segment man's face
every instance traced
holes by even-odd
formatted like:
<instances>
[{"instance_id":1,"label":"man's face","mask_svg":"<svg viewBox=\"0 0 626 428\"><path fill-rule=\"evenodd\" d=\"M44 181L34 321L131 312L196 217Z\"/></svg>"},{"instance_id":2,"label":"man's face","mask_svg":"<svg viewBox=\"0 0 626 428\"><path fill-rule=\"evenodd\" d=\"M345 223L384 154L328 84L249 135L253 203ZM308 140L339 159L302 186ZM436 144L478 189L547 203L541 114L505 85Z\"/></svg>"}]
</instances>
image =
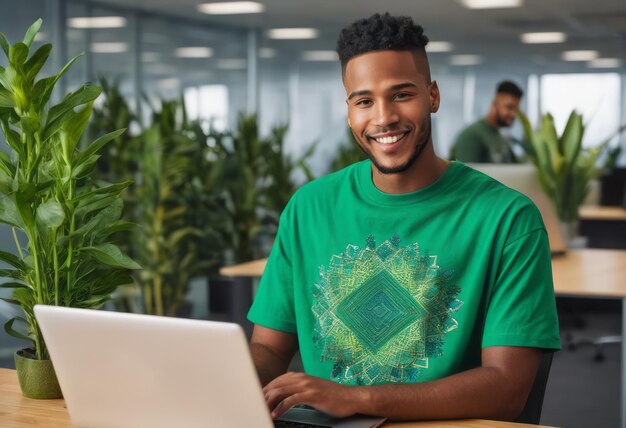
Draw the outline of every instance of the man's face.
<instances>
[{"instance_id":1,"label":"man's face","mask_svg":"<svg viewBox=\"0 0 626 428\"><path fill-rule=\"evenodd\" d=\"M407 51L377 51L357 56L348 61L343 78L347 95L348 117L355 139L381 173L392 174L406 171L413 166L425 147L431 142L431 131L430 114L439 108L439 92L435 81L430 83L427 59L423 53Z\"/></svg>"},{"instance_id":2,"label":"man's face","mask_svg":"<svg viewBox=\"0 0 626 428\"><path fill-rule=\"evenodd\" d=\"M499 127L510 127L513 123L518 112L519 108L520 99L511 94L503 93L496 94L494 101L494 106L496 113L496 120Z\"/></svg>"}]
</instances>

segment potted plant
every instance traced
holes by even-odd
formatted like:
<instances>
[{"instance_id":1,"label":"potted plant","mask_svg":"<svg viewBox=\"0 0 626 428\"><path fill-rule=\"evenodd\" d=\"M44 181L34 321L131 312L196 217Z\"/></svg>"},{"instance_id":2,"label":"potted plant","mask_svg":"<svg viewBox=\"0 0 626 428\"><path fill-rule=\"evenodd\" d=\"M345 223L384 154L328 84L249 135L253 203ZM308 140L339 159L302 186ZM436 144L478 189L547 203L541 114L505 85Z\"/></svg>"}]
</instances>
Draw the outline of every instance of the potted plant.
<instances>
[{"instance_id":1,"label":"potted plant","mask_svg":"<svg viewBox=\"0 0 626 428\"><path fill-rule=\"evenodd\" d=\"M576 235L577 229L578 211L589 191L591 180L599 176L599 171L596 167L596 162L599 156L608 145L613 136L602 143L592 148L583 148L582 143L584 128L582 116L573 110L560 137L558 136L552 115L544 114L537 130L533 130L526 115L519 111L519 116L526 135L526 140L524 147L529 159L536 166L540 184L555 206L558 217L562 224L566 238L572 238Z\"/></svg>"},{"instance_id":2,"label":"potted plant","mask_svg":"<svg viewBox=\"0 0 626 428\"><path fill-rule=\"evenodd\" d=\"M10 150L10 156L0 151L0 221L12 228L17 254L0 251L0 259L13 268L0 270L0 277L9 278L1 287L14 289L10 299L3 299L21 307L25 317L14 317L5 324L4 329L8 334L31 342L33 347L17 351L15 360L23 395L33 398L55 398L61 395L44 340L32 309L37 304L91 308L99 308L118 285L132 281L127 270L141 267L123 254L110 238L115 232L132 228L131 224L120 220L123 204L120 194L130 183L97 183L90 177L98 159L98 151L108 142L119 136L125 130L119 130L100 137L81 151L78 145L92 112L93 102L102 91L99 87L87 84L64 97L60 104L48 105L55 84L78 57L73 58L58 74L37 80L37 76L47 60L52 47L46 43L29 56L31 45L43 21L38 20L28 30L23 41L10 45L5 36L0 33L0 45L8 60L8 68L0 68L0 127Z\"/></svg>"}]
</instances>

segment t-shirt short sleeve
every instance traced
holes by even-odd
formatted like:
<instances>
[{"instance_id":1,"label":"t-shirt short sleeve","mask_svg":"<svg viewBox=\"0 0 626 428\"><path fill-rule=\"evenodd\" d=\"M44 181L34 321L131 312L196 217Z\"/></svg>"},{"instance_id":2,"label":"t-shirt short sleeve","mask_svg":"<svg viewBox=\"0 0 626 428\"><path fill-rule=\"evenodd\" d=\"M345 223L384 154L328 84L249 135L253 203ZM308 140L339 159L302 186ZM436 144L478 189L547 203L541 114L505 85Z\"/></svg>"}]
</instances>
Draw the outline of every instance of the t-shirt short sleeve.
<instances>
[{"instance_id":1,"label":"t-shirt short sleeve","mask_svg":"<svg viewBox=\"0 0 626 428\"><path fill-rule=\"evenodd\" d=\"M248 314L248 319L253 323L272 329L290 333L296 333L296 322L294 308L292 254L291 248L292 244L290 225L291 224L292 202L286 208L280 218L277 236L273 246L255 298L252 306Z\"/></svg>"},{"instance_id":2,"label":"t-shirt short sleeve","mask_svg":"<svg viewBox=\"0 0 626 428\"><path fill-rule=\"evenodd\" d=\"M485 318L482 342L482 347L499 346L515 346L534 347L555 350L560 348L557 313L553 287L550 252L547 233L543 227L526 233L508 242L504 247L495 282L492 287Z\"/></svg>"}]
</instances>

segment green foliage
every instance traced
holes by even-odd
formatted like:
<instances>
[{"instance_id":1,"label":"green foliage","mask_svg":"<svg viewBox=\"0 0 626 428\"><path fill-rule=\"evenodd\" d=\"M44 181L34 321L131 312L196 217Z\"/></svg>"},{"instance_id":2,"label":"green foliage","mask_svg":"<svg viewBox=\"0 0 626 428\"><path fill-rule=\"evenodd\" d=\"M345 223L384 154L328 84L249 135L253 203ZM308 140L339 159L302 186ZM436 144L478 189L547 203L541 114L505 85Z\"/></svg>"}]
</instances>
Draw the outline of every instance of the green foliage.
<instances>
[{"instance_id":1,"label":"green foliage","mask_svg":"<svg viewBox=\"0 0 626 428\"><path fill-rule=\"evenodd\" d=\"M336 157L331 164L329 172L334 172L344 168L354 163L367 159L367 156L355 140L350 128L347 128L346 137L347 135L347 143L340 146Z\"/></svg>"},{"instance_id":2,"label":"green foliage","mask_svg":"<svg viewBox=\"0 0 626 428\"><path fill-rule=\"evenodd\" d=\"M217 264L218 255L214 253L221 247L219 233L220 221L216 187L219 164L209 161L212 149L208 147L199 127L187 123L182 101L162 101L161 110L153 112L152 124L140 135L142 150L138 162L141 166L139 173L140 180L135 190L137 201L134 220L141 226L133 240L138 260L145 266L138 279L143 291L146 313L173 316L187 293L189 281L193 276L208 272L209 268Z\"/></svg>"},{"instance_id":3,"label":"green foliage","mask_svg":"<svg viewBox=\"0 0 626 428\"><path fill-rule=\"evenodd\" d=\"M140 155L139 151L140 145L129 131L117 135L100 153L101 157L94 172L94 177L108 182L133 180L139 168L137 161ZM102 88L103 102L99 108L94 108L88 131L90 136L100 135L120 129L130 129L134 125L139 126L139 122L136 116L132 111L127 101L121 93L118 82L109 83L105 78L99 77L99 83Z\"/></svg>"},{"instance_id":4,"label":"green foliage","mask_svg":"<svg viewBox=\"0 0 626 428\"><path fill-rule=\"evenodd\" d=\"M96 308L102 305L118 285L131 281L127 273L129 269L138 269L139 265L121 252L110 240L111 231L124 225L120 219L122 210L121 193L130 182L102 187L89 176L95 167L99 149L119 135L120 131L107 134L91 144L82 152L77 148L92 112L92 104L101 92L99 87L87 84L65 97L59 104L47 107L54 85L76 59L72 59L57 75L36 80L51 51L51 44L43 45L29 57L31 43L42 23L40 19L31 26L23 41L10 46L4 35L0 35L0 43L8 59L8 67L0 70L0 127L11 150L11 156L0 154L0 222L11 225L19 257L0 251L0 259L13 268L0 271L0 276L14 280L3 284L2 288L14 288L12 298L6 300L22 307L25 317L12 318L4 327L7 333L33 342L38 360L47 358L47 349L33 313L33 305L40 304L86 308ZM26 326L26 335L15 329L16 321ZM26 242L19 242L16 228L25 234Z\"/></svg>"},{"instance_id":5,"label":"green foliage","mask_svg":"<svg viewBox=\"0 0 626 428\"><path fill-rule=\"evenodd\" d=\"M526 115L519 111L519 116L525 131L527 142L524 147L529 158L537 168L539 179L543 189L553 202L556 208L557 214L561 221L568 222L578 218L578 209L588 194L590 181L598 176L599 172L595 166L599 155L606 149L613 135L598 146L588 149L583 148L582 143L584 128L582 116L573 110L561 136L557 135L553 118L549 113L544 115L537 130L533 130Z\"/></svg>"},{"instance_id":6,"label":"green foliage","mask_svg":"<svg viewBox=\"0 0 626 428\"><path fill-rule=\"evenodd\" d=\"M301 170L310 181L313 176L305 161L312 155L314 148L313 144L299 159L294 160L284 153L284 137L287 130L286 126L275 127L268 138L259 137L257 115L240 115L237 130L234 135L228 134L221 137L222 141L228 140L232 142L231 148L225 143L220 144L223 168L221 178L221 184L225 198L225 207L228 214L230 245L233 250L235 261L243 262L264 256L258 240L263 236L270 237L275 234L278 217L297 188L293 176L296 171Z\"/></svg>"}]
</instances>

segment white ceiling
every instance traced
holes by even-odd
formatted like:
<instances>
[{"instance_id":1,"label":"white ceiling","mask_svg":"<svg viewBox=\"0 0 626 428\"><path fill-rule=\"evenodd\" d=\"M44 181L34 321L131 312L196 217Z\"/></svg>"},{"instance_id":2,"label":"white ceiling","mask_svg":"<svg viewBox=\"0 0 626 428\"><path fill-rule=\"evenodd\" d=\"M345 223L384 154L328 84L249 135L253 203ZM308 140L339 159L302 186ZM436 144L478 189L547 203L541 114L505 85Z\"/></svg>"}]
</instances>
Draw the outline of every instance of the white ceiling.
<instances>
[{"instance_id":1,"label":"white ceiling","mask_svg":"<svg viewBox=\"0 0 626 428\"><path fill-rule=\"evenodd\" d=\"M522 8L479 10L467 10L456 0L336 0L258 0L266 5L265 13L252 15L212 16L199 13L195 7L204 0L98 0L98 4L139 10L154 14L159 14L236 27L259 29L262 35L268 28L289 27L314 27L320 29L320 38L308 41L271 41L263 37L261 45L294 50L317 49L334 49L337 35L340 29L354 20L379 12L410 16L423 27L431 40L440 40L452 42L455 50L450 53L430 54L432 63L445 67L451 54L478 54L486 57L484 67L510 67L539 72L585 70L585 64L563 62L560 57L563 50L598 49L602 57L619 57L626 65L626 0L526 0ZM531 31L563 31L569 36L565 44L525 45L519 41L519 34ZM624 64L620 70L626 70Z\"/></svg>"}]
</instances>

